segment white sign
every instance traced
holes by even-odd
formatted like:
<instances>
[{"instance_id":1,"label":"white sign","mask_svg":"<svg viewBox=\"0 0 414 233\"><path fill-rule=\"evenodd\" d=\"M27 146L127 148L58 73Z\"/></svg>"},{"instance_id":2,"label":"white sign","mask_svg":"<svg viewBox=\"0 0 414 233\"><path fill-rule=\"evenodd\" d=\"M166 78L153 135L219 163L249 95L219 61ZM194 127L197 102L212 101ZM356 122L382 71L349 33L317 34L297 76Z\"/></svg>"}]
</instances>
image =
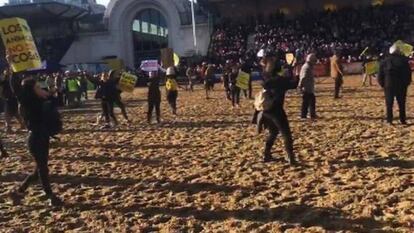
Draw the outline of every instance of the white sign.
<instances>
[{"instance_id":1,"label":"white sign","mask_svg":"<svg viewBox=\"0 0 414 233\"><path fill-rule=\"evenodd\" d=\"M140 67L143 71L148 72L158 71L159 67L158 62L157 60L145 60L141 62L141 66Z\"/></svg>"}]
</instances>

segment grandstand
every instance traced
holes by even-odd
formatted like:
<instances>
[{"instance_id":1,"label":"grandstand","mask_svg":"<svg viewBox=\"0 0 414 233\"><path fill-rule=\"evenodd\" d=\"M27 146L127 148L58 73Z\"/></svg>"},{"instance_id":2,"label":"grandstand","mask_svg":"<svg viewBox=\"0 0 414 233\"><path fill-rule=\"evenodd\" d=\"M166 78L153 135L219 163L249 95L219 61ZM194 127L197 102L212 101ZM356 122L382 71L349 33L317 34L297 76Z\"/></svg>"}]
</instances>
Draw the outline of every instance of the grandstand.
<instances>
[{"instance_id":1,"label":"grandstand","mask_svg":"<svg viewBox=\"0 0 414 233\"><path fill-rule=\"evenodd\" d=\"M31 27L42 57L50 63L60 63L66 65L78 63L98 63L108 57L120 59L130 68L138 67L142 59L159 59L159 49L169 47L182 57L197 55L208 56L211 62L219 64L228 59L239 60L251 60L260 48L270 45L299 55L311 51L316 52L321 63L329 56L333 49L341 49L345 60L358 61L359 53L366 47L371 47L370 51L378 55L392 42L400 38L409 43L413 43L414 13L413 9L414 3L410 0L258 0L198 0L195 8L197 48L193 47L193 37L190 5L188 0L112 0L106 10L93 2L84 0L64 0L54 1L32 0L12 0L9 4L0 8L0 18L13 17L17 16L27 19Z\"/></svg>"}]
</instances>

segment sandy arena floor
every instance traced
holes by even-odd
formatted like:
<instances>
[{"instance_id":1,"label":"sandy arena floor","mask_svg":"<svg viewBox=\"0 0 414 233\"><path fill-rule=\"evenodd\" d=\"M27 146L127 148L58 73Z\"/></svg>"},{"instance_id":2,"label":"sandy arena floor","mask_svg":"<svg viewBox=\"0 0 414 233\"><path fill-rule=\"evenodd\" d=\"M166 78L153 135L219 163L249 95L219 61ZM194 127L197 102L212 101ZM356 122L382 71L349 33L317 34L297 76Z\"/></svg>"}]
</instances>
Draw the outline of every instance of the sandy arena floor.
<instances>
[{"instance_id":1,"label":"sandy arena floor","mask_svg":"<svg viewBox=\"0 0 414 233\"><path fill-rule=\"evenodd\" d=\"M287 97L287 108L295 140L295 148L303 166L294 169L281 161L267 164L261 163L265 134L257 136L253 127L249 124L252 111L251 102L242 98L242 108L233 110L223 96L221 87L214 92L214 99L206 100L201 89L193 93L179 91L179 117L171 116L163 99L163 125L149 125L145 122L146 102L146 90L138 88L134 94L125 97L133 123L130 127L125 124L113 130L102 131L92 125L100 109L97 101L88 101L82 109L64 110L65 131L61 136L61 142L54 142L51 149L50 170L53 187L68 205L62 209L55 209L48 206L38 185L30 188L22 206L11 206L6 199L6 193L18 184L34 167L27 155L24 132L3 136L12 157L0 160L0 232L275 232L322 232L331 231L354 232L414 232L414 125L404 127L400 125L388 126L382 121L384 109L383 95L379 87L361 88L357 78L347 78L342 99L334 101L331 92L333 85L329 79L317 85L317 106L320 119L315 122L298 120L301 97L294 91ZM414 89L411 88L408 106L409 122L414 123ZM280 137L273 153L280 159L284 154Z\"/></svg>"}]
</instances>

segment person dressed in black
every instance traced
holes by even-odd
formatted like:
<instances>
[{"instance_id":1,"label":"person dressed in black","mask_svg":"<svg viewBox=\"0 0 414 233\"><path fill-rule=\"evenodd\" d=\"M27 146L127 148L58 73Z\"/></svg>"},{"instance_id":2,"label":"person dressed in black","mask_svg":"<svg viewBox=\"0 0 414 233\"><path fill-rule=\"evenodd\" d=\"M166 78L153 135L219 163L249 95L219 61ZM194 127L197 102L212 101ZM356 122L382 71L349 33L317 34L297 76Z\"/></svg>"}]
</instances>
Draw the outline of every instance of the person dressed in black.
<instances>
[{"instance_id":1,"label":"person dressed in black","mask_svg":"<svg viewBox=\"0 0 414 233\"><path fill-rule=\"evenodd\" d=\"M116 99L118 94L117 83L114 77L114 71L111 70L109 73L102 73L100 79L93 77L88 77L89 80L97 86L97 89L95 97L97 99L101 99L102 113L105 119L106 124L103 128L110 128L111 118L115 125L118 125L118 121L114 113L114 103Z\"/></svg>"},{"instance_id":2,"label":"person dressed in black","mask_svg":"<svg viewBox=\"0 0 414 233\"><path fill-rule=\"evenodd\" d=\"M265 162L270 162L274 160L271 154L271 150L279 133L282 135L284 142L287 155L286 157L286 161L293 165L297 164L296 158L294 154L293 141L288 119L284 109L285 94L290 89L295 89L298 84L298 80L293 77L293 72L282 72L282 65L277 57L284 57L280 55L278 56L270 49L265 53L264 66L265 79L264 79L263 85L265 101L262 113L259 113L260 117L257 118L257 124L263 124L270 132L265 144L264 159Z\"/></svg>"},{"instance_id":3,"label":"person dressed in black","mask_svg":"<svg viewBox=\"0 0 414 233\"><path fill-rule=\"evenodd\" d=\"M148 105L147 120L149 124L151 124L152 116L152 114L155 108L156 114L157 123L161 122L160 116L161 112L160 108L161 100L161 93L159 88L160 84L160 79L157 73L155 72L149 72L148 96Z\"/></svg>"},{"instance_id":4,"label":"person dressed in black","mask_svg":"<svg viewBox=\"0 0 414 233\"><path fill-rule=\"evenodd\" d=\"M206 99L209 99L210 97L209 93L214 90L215 78L215 73L213 65L208 65L208 66L205 72L205 83Z\"/></svg>"},{"instance_id":5,"label":"person dressed in black","mask_svg":"<svg viewBox=\"0 0 414 233\"><path fill-rule=\"evenodd\" d=\"M410 65L409 64L408 58L403 55L395 43L390 49L390 55L384 59L381 63L379 72L378 81L380 85L384 90L385 94L386 106L386 117L387 123L392 124L393 120L393 107L394 99L397 99L397 104L398 102L400 116L399 116L401 124L407 124L406 119L406 104L407 90L412 81Z\"/></svg>"},{"instance_id":6,"label":"person dressed in black","mask_svg":"<svg viewBox=\"0 0 414 233\"><path fill-rule=\"evenodd\" d=\"M42 90L38 83L33 79L29 78L24 80L21 94L19 96L22 106L23 117L29 130L28 145L29 151L36 163L36 167L32 174L28 176L18 188L10 192L10 198L14 204L19 204L24 197L24 193L30 184L40 179L44 191L53 206L59 206L64 203L53 193L50 183L49 178L48 160L49 156L49 143L54 124L51 123L51 119L54 115L54 112L49 110L54 106L50 100L50 94L46 91Z\"/></svg>"},{"instance_id":7,"label":"person dressed in black","mask_svg":"<svg viewBox=\"0 0 414 233\"><path fill-rule=\"evenodd\" d=\"M9 157L9 155L7 151L4 146L3 142L4 141L0 139L0 158L5 158Z\"/></svg>"},{"instance_id":8,"label":"person dressed in black","mask_svg":"<svg viewBox=\"0 0 414 233\"><path fill-rule=\"evenodd\" d=\"M82 71L84 72L81 72L79 77L80 79L80 89L81 95L86 99L84 100L88 100L88 84L87 75L86 71Z\"/></svg>"},{"instance_id":9,"label":"person dressed in black","mask_svg":"<svg viewBox=\"0 0 414 233\"><path fill-rule=\"evenodd\" d=\"M239 72L237 65L235 65L231 68L231 72L229 75L230 86L231 94L232 106L235 107L239 107L240 105L240 95L241 91L240 87L237 86L237 79Z\"/></svg>"},{"instance_id":10,"label":"person dressed in black","mask_svg":"<svg viewBox=\"0 0 414 233\"><path fill-rule=\"evenodd\" d=\"M3 96L2 96L5 101L4 109L5 115L6 129L7 133L13 132L11 123L13 118L17 119L20 125L21 129L24 129L25 127L23 120L19 112L19 103L17 97L20 88L19 83L20 77L14 76L10 70L6 69L3 73L3 77L1 77L0 84L3 88Z\"/></svg>"},{"instance_id":11,"label":"person dressed in black","mask_svg":"<svg viewBox=\"0 0 414 233\"><path fill-rule=\"evenodd\" d=\"M121 110L121 112L125 120L129 123L130 123L130 121L126 110L126 106L124 102L122 100L122 95L121 97L122 92L121 90L117 88L117 90L114 101L114 105L118 106ZM120 79L120 75L116 75L116 72L112 72L110 78L110 79L114 79L115 82L118 83Z\"/></svg>"}]
</instances>

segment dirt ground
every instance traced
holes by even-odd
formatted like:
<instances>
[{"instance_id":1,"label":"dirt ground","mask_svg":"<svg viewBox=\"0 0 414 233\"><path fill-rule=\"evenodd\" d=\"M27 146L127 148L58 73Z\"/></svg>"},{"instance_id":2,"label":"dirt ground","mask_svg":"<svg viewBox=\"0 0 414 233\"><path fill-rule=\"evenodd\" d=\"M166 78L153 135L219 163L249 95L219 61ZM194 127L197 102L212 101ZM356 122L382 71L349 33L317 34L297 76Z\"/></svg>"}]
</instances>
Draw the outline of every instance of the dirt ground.
<instances>
[{"instance_id":1,"label":"dirt ground","mask_svg":"<svg viewBox=\"0 0 414 233\"><path fill-rule=\"evenodd\" d=\"M172 117L163 98L163 123L159 125L148 125L145 118L146 108L146 89L137 89L134 94L125 97L133 124L124 124L115 129L101 130L93 125L100 110L98 101L87 101L82 109L63 110L65 130L60 137L62 142L53 142L50 156L50 172L54 190L68 203L61 209L49 207L39 186L30 187L22 206L13 206L6 200L7 192L18 184L34 168L25 146L25 132L2 136L12 157L0 160L0 232L249 232L414 232L414 125L402 127L396 119L394 127L383 123L384 107L383 94L379 87L361 88L358 78L347 77L342 99L332 99L332 80L324 80L317 85L317 110L320 117L316 122L298 119L301 97L292 91L287 98L286 106L295 140L295 149L303 166L292 168L283 161L284 152L280 138L274 148L274 155L280 161L265 164L261 161L266 134L256 135L254 127L250 125L252 102L242 98L242 108L233 110L218 85L212 99L206 100L200 88L193 93L179 91L179 116ZM409 122L414 124L414 87L409 92L408 108Z\"/></svg>"}]
</instances>

